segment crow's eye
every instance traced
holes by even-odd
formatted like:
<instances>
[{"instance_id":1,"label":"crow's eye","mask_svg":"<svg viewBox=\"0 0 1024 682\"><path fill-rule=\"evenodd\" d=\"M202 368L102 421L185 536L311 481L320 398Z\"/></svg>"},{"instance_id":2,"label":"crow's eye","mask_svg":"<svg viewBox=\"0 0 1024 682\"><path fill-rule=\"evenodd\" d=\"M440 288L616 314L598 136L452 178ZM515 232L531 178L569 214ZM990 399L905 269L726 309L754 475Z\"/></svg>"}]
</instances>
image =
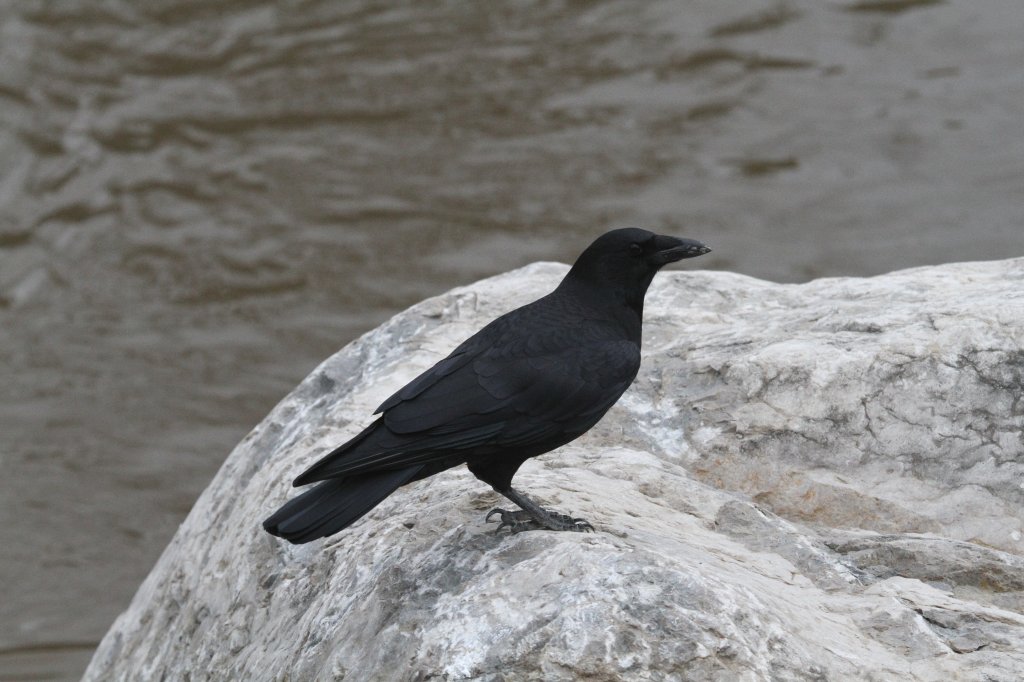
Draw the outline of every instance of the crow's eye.
<instances>
[{"instance_id":1,"label":"crow's eye","mask_svg":"<svg viewBox=\"0 0 1024 682\"><path fill-rule=\"evenodd\" d=\"M632 255L639 255L644 251L641 245L637 243L632 243L630 246L630 251Z\"/></svg>"}]
</instances>

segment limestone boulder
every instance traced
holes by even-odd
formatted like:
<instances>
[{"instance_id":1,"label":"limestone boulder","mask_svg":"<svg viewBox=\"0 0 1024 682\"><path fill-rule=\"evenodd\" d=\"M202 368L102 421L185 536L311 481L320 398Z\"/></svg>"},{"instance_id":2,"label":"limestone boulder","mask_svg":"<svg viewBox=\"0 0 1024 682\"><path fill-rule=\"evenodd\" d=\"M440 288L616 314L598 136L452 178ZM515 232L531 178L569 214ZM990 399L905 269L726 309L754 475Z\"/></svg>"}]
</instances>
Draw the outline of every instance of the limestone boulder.
<instances>
[{"instance_id":1,"label":"limestone boulder","mask_svg":"<svg viewBox=\"0 0 1024 682\"><path fill-rule=\"evenodd\" d=\"M288 481L320 455L364 426L376 405L490 319L551 290L567 268L540 263L436 297L411 308L327 359L233 450L93 659L84 679L481 680L1020 680L1024 671L1024 259L920 268L868 279L826 279L784 286L723 272L664 272L647 297L643 367L633 387L595 429L574 443L524 465L516 484L553 508L587 517L599 531L589 534L539 532L495 535L483 514L503 501L461 468L400 489L354 527L326 540L294 548L262 532L259 522L293 492Z\"/></svg>"}]
</instances>

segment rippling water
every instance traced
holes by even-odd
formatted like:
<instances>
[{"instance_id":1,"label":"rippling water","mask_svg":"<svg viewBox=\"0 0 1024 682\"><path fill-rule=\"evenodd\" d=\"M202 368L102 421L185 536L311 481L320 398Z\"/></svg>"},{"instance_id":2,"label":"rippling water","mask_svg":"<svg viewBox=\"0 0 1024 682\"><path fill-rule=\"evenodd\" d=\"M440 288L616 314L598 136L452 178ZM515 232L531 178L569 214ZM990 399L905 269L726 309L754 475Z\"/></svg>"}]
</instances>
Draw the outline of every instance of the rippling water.
<instances>
[{"instance_id":1,"label":"rippling water","mask_svg":"<svg viewBox=\"0 0 1024 682\"><path fill-rule=\"evenodd\" d=\"M600 230L630 224L700 238L716 248L700 265L793 282L824 275L869 274L925 263L1024 255L1024 6L1017 0L855 0L543 3L208 2L204 0L61 1L0 3L0 445L0 679L74 679L231 446L323 357L402 307L452 286L540 259L568 260Z\"/></svg>"}]
</instances>

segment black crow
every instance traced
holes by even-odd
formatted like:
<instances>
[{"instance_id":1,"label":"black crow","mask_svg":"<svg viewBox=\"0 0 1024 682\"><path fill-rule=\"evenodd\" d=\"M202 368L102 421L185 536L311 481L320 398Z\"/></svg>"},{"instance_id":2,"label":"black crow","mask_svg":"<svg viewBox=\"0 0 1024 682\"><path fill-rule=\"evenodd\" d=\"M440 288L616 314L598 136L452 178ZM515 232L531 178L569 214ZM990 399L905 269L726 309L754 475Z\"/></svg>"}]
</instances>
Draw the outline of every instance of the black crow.
<instances>
[{"instance_id":1,"label":"black crow","mask_svg":"<svg viewBox=\"0 0 1024 682\"><path fill-rule=\"evenodd\" d=\"M517 505L521 510L492 509L485 518L500 515L499 529L593 530L585 520L546 510L510 486L514 475L524 461L572 441L594 426L630 385L639 370L644 296L656 272L668 263L705 254L711 250L697 241L659 235L637 228L623 228L603 234L583 252L554 292L495 319L387 400L374 412L381 415L355 437L328 454L295 479L294 486L321 483L286 503L263 523L267 532L298 544L334 534L352 524L401 486L465 463L474 475Z\"/></svg>"}]
</instances>

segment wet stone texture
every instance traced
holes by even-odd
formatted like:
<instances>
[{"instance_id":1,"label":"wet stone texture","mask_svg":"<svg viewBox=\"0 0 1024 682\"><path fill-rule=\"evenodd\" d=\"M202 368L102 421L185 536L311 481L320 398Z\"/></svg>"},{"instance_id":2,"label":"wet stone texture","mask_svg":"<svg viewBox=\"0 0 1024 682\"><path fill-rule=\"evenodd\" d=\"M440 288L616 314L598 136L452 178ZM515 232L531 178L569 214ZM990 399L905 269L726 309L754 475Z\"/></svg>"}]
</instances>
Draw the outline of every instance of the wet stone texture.
<instances>
[{"instance_id":1,"label":"wet stone texture","mask_svg":"<svg viewBox=\"0 0 1024 682\"><path fill-rule=\"evenodd\" d=\"M323 452L359 429L379 402L488 320L551 289L566 267L541 263L424 301L326 360L236 447L93 658L86 680L170 679L899 680L1019 680L1024 666L1024 408L1020 396L1024 359L1024 259L920 268L867 279L821 279L802 285L779 285L721 272L663 273L647 297L644 368L630 391L593 431L569 446L525 465L516 482L552 507L584 516L599 529L592 534L538 532L495 536L482 517L498 498L462 468L401 489L355 526L325 541L292 548L261 532L259 522L291 493L288 481Z\"/></svg>"}]
</instances>

